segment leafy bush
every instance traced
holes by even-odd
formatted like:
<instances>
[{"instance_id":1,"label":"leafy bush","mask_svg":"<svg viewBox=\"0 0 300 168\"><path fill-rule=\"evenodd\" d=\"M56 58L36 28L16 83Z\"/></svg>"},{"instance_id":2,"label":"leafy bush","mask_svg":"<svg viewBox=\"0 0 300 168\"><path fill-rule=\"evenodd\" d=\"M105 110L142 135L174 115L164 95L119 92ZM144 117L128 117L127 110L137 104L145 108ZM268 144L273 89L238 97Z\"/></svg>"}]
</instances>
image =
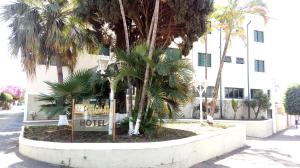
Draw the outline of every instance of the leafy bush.
<instances>
[{"instance_id":1,"label":"leafy bush","mask_svg":"<svg viewBox=\"0 0 300 168\"><path fill-rule=\"evenodd\" d=\"M271 106L270 99L268 95L263 93L262 91L258 91L256 95L253 99L249 100L244 100L244 104L251 107L252 109L255 114L255 119L259 118L258 117L258 116L262 110L266 110Z\"/></svg>"},{"instance_id":2,"label":"leafy bush","mask_svg":"<svg viewBox=\"0 0 300 168\"><path fill-rule=\"evenodd\" d=\"M284 105L286 113L293 115L300 115L300 85L296 85L288 88L285 94L284 103Z\"/></svg>"}]
</instances>

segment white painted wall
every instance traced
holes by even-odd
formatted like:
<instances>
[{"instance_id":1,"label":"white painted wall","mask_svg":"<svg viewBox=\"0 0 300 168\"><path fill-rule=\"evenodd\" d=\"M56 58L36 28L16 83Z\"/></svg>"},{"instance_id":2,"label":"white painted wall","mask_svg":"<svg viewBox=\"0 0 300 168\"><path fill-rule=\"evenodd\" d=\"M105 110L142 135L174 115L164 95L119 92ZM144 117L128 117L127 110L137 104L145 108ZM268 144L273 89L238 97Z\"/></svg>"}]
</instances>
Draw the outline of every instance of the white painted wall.
<instances>
[{"instance_id":1,"label":"white painted wall","mask_svg":"<svg viewBox=\"0 0 300 168\"><path fill-rule=\"evenodd\" d=\"M236 125L236 126L221 130L208 133L207 134L194 136L182 139L161 142L141 143L56 143L30 140L24 138L22 132L19 139L19 150L21 154L30 158L41 161L54 164L62 165L62 164L73 167L88 168L108 167L111 168L144 168L148 167L167 168L188 168L198 163L232 151L245 145L246 138L245 131L245 127L242 125Z\"/></svg>"},{"instance_id":2,"label":"white painted wall","mask_svg":"<svg viewBox=\"0 0 300 168\"><path fill-rule=\"evenodd\" d=\"M245 120L246 121L228 120L217 120L225 123L238 124L244 124L246 127L246 135L250 137L263 138L270 136L273 134L273 120L271 119L267 119L269 120L253 120L249 121Z\"/></svg>"}]
</instances>

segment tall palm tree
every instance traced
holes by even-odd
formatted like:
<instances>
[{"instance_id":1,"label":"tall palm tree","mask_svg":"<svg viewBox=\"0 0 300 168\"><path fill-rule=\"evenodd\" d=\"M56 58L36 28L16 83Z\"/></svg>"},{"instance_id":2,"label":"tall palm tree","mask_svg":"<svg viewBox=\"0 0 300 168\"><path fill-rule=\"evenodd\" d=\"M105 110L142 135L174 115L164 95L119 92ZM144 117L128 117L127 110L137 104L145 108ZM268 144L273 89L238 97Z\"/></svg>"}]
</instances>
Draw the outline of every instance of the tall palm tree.
<instances>
[{"instance_id":1,"label":"tall palm tree","mask_svg":"<svg viewBox=\"0 0 300 168\"><path fill-rule=\"evenodd\" d=\"M157 34L157 28L158 24L159 10L160 0L156 0L155 5L155 6L152 18L153 18L151 22L152 27L150 29L149 34L148 32L149 37L151 37L151 41L148 41L150 38L147 39L147 42L150 47L149 48L149 60L153 59L152 58L155 47L155 43ZM142 114L145 104L144 104L147 92L148 83L150 76L150 67L149 63L147 63L146 68L142 91L141 98L139 102L139 106L137 119L135 125L134 131L133 133L134 135L138 135L139 134L139 130Z\"/></svg>"},{"instance_id":2,"label":"tall palm tree","mask_svg":"<svg viewBox=\"0 0 300 168\"><path fill-rule=\"evenodd\" d=\"M267 8L266 4L261 1L263 0L253 0L249 2L244 5L241 5L239 0L228 0L228 4L226 6L222 5L216 5L215 8L216 8L212 16L217 22L217 27L223 29L225 33L225 42L223 51L217 77L214 88L212 101L211 102L211 110L210 114L212 117L216 109L216 105L221 78L221 74L223 69L224 61L231 38L231 37L235 36L245 40L245 35L243 27L244 22L246 15L250 14L259 15L264 19L266 24L268 19L267 14Z\"/></svg>"},{"instance_id":3,"label":"tall palm tree","mask_svg":"<svg viewBox=\"0 0 300 168\"><path fill-rule=\"evenodd\" d=\"M63 83L63 76L62 67L64 64L68 66L71 71L74 69L78 52L83 49L88 34L84 32L85 25L81 24L80 20L72 16L72 13L76 6L76 1L60 0L50 0L46 1L32 0L18 0L11 4L4 6L3 11L1 15L3 20L11 22L9 26L11 30L10 39L10 47L13 55L17 56L19 52L21 56L24 69L26 71L27 75L33 77L35 74L37 63L44 63L48 66L55 60L57 71L58 82Z\"/></svg>"},{"instance_id":4,"label":"tall palm tree","mask_svg":"<svg viewBox=\"0 0 300 168\"><path fill-rule=\"evenodd\" d=\"M129 128L128 135L131 136L133 132L132 109L132 89L131 78L129 77L127 77L128 93L128 110L129 124ZM120 9L122 17L124 30L125 34L126 48L126 54L129 55L130 53L130 47L129 40L128 29L126 20L125 13L123 5L122 0L119 0Z\"/></svg>"}]
</instances>

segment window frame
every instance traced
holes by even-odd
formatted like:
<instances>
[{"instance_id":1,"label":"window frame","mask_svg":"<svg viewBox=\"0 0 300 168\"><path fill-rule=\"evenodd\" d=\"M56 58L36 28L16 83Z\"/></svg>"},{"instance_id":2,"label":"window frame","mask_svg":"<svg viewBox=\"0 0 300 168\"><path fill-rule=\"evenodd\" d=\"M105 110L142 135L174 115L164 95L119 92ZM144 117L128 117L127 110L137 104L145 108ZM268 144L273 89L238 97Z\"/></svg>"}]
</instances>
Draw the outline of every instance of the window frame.
<instances>
[{"instance_id":1,"label":"window frame","mask_svg":"<svg viewBox=\"0 0 300 168\"><path fill-rule=\"evenodd\" d=\"M212 67L211 62L212 62L211 59L211 54L209 53L207 53L207 59L208 58L206 61L205 56L206 54L204 53L198 52L198 66L203 67L205 67L206 62L207 63L207 67ZM200 60L204 59L203 60L203 61Z\"/></svg>"},{"instance_id":2,"label":"window frame","mask_svg":"<svg viewBox=\"0 0 300 168\"><path fill-rule=\"evenodd\" d=\"M264 43L264 32L263 31L255 30L254 31L254 40L255 42Z\"/></svg>"},{"instance_id":3,"label":"window frame","mask_svg":"<svg viewBox=\"0 0 300 168\"><path fill-rule=\"evenodd\" d=\"M265 61L263 60L255 60L255 64L254 62L255 66L255 72L265 72Z\"/></svg>"},{"instance_id":4,"label":"window frame","mask_svg":"<svg viewBox=\"0 0 300 168\"><path fill-rule=\"evenodd\" d=\"M228 99L244 99L244 88L237 88L229 87L225 87L225 98Z\"/></svg>"},{"instance_id":5,"label":"window frame","mask_svg":"<svg viewBox=\"0 0 300 168\"><path fill-rule=\"evenodd\" d=\"M236 64L245 64L245 61L243 57L236 57Z\"/></svg>"},{"instance_id":6,"label":"window frame","mask_svg":"<svg viewBox=\"0 0 300 168\"><path fill-rule=\"evenodd\" d=\"M224 61L224 62L228 63L232 63L232 59L231 56L225 56Z\"/></svg>"}]
</instances>

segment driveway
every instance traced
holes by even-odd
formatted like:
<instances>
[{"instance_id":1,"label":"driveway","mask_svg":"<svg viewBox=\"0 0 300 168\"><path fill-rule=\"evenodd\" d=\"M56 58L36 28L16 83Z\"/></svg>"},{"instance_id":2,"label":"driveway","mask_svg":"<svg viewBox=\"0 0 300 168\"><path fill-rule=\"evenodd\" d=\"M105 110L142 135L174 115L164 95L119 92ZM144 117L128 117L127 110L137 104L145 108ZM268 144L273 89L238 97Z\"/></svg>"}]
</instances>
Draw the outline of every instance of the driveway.
<instances>
[{"instance_id":1,"label":"driveway","mask_svg":"<svg viewBox=\"0 0 300 168\"><path fill-rule=\"evenodd\" d=\"M4 111L0 111L0 168L57 168L57 166L55 166L33 160L23 156L18 152L18 139L22 124L23 118L23 113L21 108L14 108L14 110Z\"/></svg>"},{"instance_id":2,"label":"driveway","mask_svg":"<svg viewBox=\"0 0 300 168\"><path fill-rule=\"evenodd\" d=\"M197 164L191 168L300 168L300 129L292 128L266 139L247 139L247 146L243 148L222 156ZM15 108L14 110L8 111L0 111L0 168L58 168L59 166L51 165L33 160L23 156L18 151L18 137L21 129L23 117L23 113L21 109Z\"/></svg>"},{"instance_id":3,"label":"driveway","mask_svg":"<svg viewBox=\"0 0 300 168\"><path fill-rule=\"evenodd\" d=\"M247 146L243 148L217 158L206 161L198 164L191 168L300 168L300 129L291 128L285 131L284 131L265 139L259 139L247 138Z\"/></svg>"}]
</instances>

